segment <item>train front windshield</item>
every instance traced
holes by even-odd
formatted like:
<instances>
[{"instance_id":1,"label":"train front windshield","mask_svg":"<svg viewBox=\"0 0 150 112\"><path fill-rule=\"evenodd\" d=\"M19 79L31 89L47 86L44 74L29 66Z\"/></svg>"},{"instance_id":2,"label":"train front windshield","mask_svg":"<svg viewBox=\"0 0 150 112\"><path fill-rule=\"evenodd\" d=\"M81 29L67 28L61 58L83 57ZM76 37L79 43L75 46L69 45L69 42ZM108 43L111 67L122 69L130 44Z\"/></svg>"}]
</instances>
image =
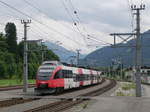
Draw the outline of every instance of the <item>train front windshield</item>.
<instances>
[{"instance_id":1,"label":"train front windshield","mask_svg":"<svg viewBox=\"0 0 150 112\"><path fill-rule=\"evenodd\" d=\"M38 80L49 80L52 75L52 73L50 72L39 72L38 75Z\"/></svg>"},{"instance_id":2,"label":"train front windshield","mask_svg":"<svg viewBox=\"0 0 150 112\"><path fill-rule=\"evenodd\" d=\"M37 78L39 80L49 80L52 75L53 71L56 67L55 65L43 64L45 65L40 66L38 71Z\"/></svg>"}]
</instances>

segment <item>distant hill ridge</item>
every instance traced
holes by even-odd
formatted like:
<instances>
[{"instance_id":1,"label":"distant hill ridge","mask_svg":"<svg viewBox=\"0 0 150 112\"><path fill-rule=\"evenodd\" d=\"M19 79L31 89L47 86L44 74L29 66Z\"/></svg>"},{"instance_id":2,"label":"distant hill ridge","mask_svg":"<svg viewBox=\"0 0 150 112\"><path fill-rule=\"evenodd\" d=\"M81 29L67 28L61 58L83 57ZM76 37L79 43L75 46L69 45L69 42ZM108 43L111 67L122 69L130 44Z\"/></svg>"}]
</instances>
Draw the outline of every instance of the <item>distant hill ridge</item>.
<instances>
[{"instance_id":1,"label":"distant hill ridge","mask_svg":"<svg viewBox=\"0 0 150 112\"><path fill-rule=\"evenodd\" d=\"M66 48L63 47L48 41L44 43L46 44L44 45L48 46L48 48L52 50L55 54L57 54L62 62L68 62L71 60L69 58L72 56L76 56L77 55L76 52L71 51L66 49ZM79 57L83 58L86 56L82 55Z\"/></svg>"},{"instance_id":2,"label":"distant hill ridge","mask_svg":"<svg viewBox=\"0 0 150 112\"><path fill-rule=\"evenodd\" d=\"M106 67L110 66L112 64L112 60L114 60L118 58L122 59L123 64L127 67L130 66L134 65L135 60L134 56L135 58L135 48L127 47L112 48L111 46L108 46L104 47L93 52L89 54L82 60L80 62L81 65L97 66ZM145 66L150 66L150 30L149 30L145 32L144 32L141 37L142 39L141 38L142 50L142 65ZM135 45L135 40L133 39L124 44L117 44L121 46L123 45L126 46L131 45L129 46L134 45Z\"/></svg>"}]
</instances>

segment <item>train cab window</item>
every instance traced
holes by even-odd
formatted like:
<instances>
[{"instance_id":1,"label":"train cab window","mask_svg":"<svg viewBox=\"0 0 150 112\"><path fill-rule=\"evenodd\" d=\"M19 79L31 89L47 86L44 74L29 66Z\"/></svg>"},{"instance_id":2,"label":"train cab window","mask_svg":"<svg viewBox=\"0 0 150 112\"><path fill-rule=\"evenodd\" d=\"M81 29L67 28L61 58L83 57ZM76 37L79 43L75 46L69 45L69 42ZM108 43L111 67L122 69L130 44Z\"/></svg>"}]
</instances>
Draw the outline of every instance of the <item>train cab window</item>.
<instances>
[{"instance_id":1,"label":"train cab window","mask_svg":"<svg viewBox=\"0 0 150 112\"><path fill-rule=\"evenodd\" d=\"M63 77L63 75L61 70L57 71L54 77L54 79L64 78Z\"/></svg>"},{"instance_id":2,"label":"train cab window","mask_svg":"<svg viewBox=\"0 0 150 112\"><path fill-rule=\"evenodd\" d=\"M38 72L38 80L49 80L52 74L49 72Z\"/></svg>"}]
</instances>

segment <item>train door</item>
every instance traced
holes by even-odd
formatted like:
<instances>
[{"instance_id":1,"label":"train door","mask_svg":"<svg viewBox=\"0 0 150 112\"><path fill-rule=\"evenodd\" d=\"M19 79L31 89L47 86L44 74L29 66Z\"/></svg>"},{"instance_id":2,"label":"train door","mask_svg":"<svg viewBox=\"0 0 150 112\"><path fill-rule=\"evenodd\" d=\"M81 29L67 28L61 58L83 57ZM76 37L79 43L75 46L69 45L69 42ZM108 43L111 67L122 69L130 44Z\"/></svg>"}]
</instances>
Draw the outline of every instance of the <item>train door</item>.
<instances>
[{"instance_id":1,"label":"train door","mask_svg":"<svg viewBox=\"0 0 150 112\"><path fill-rule=\"evenodd\" d=\"M73 87L73 74L71 70L63 70L62 73L63 71L64 79L64 89L74 88Z\"/></svg>"},{"instance_id":2,"label":"train door","mask_svg":"<svg viewBox=\"0 0 150 112\"><path fill-rule=\"evenodd\" d=\"M80 86L83 86L83 72L81 68L78 69L79 78Z\"/></svg>"}]
</instances>

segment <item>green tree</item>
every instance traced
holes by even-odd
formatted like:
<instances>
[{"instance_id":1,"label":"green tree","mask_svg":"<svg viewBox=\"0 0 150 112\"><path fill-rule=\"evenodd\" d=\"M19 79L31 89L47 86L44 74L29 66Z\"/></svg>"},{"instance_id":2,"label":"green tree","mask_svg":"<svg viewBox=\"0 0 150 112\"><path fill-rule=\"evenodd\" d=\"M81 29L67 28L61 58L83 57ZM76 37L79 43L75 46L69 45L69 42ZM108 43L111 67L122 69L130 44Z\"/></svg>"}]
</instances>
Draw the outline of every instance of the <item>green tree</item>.
<instances>
[{"instance_id":1,"label":"green tree","mask_svg":"<svg viewBox=\"0 0 150 112\"><path fill-rule=\"evenodd\" d=\"M6 37L6 41L8 45L8 51L12 53L15 53L16 55L17 51L17 40L16 27L14 23L7 23L5 29Z\"/></svg>"},{"instance_id":2,"label":"green tree","mask_svg":"<svg viewBox=\"0 0 150 112\"><path fill-rule=\"evenodd\" d=\"M15 59L14 54L10 53L5 53L4 57L5 55L5 63L7 64L11 64L15 63Z\"/></svg>"},{"instance_id":3,"label":"green tree","mask_svg":"<svg viewBox=\"0 0 150 112\"><path fill-rule=\"evenodd\" d=\"M0 61L0 79L5 78L6 72L7 74L7 67L5 63L6 62Z\"/></svg>"},{"instance_id":4,"label":"green tree","mask_svg":"<svg viewBox=\"0 0 150 112\"><path fill-rule=\"evenodd\" d=\"M8 44L6 43L6 39L4 35L2 34L4 33L0 33L0 51L3 51L4 52L8 50Z\"/></svg>"},{"instance_id":5,"label":"green tree","mask_svg":"<svg viewBox=\"0 0 150 112\"><path fill-rule=\"evenodd\" d=\"M6 39L3 33L1 31L0 36L0 41L6 41Z\"/></svg>"},{"instance_id":6,"label":"green tree","mask_svg":"<svg viewBox=\"0 0 150 112\"><path fill-rule=\"evenodd\" d=\"M0 79L18 79L22 80L23 70L23 59L24 43L23 41L21 42L17 45L17 40L16 27L14 23L7 23L7 24L5 28L6 35L5 35L2 33L0 33ZM28 53L29 77L31 79L35 79L38 68L41 63L42 59L42 53L41 48L43 48L44 47L45 55L44 54L45 61L48 60L59 60L59 58L55 53L50 50L48 50L47 46L45 46L41 47L42 46L36 43L30 43L29 42L28 47L30 51Z\"/></svg>"},{"instance_id":7,"label":"green tree","mask_svg":"<svg viewBox=\"0 0 150 112\"><path fill-rule=\"evenodd\" d=\"M45 60L55 60L59 61L59 57L52 51L51 50L47 50L45 54L46 56L45 55Z\"/></svg>"},{"instance_id":8,"label":"green tree","mask_svg":"<svg viewBox=\"0 0 150 112\"><path fill-rule=\"evenodd\" d=\"M25 42L21 41L18 46L18 53L19 57L23 60L23 55L24 47L24 43Z\"/></svg>"}]
</instances>

